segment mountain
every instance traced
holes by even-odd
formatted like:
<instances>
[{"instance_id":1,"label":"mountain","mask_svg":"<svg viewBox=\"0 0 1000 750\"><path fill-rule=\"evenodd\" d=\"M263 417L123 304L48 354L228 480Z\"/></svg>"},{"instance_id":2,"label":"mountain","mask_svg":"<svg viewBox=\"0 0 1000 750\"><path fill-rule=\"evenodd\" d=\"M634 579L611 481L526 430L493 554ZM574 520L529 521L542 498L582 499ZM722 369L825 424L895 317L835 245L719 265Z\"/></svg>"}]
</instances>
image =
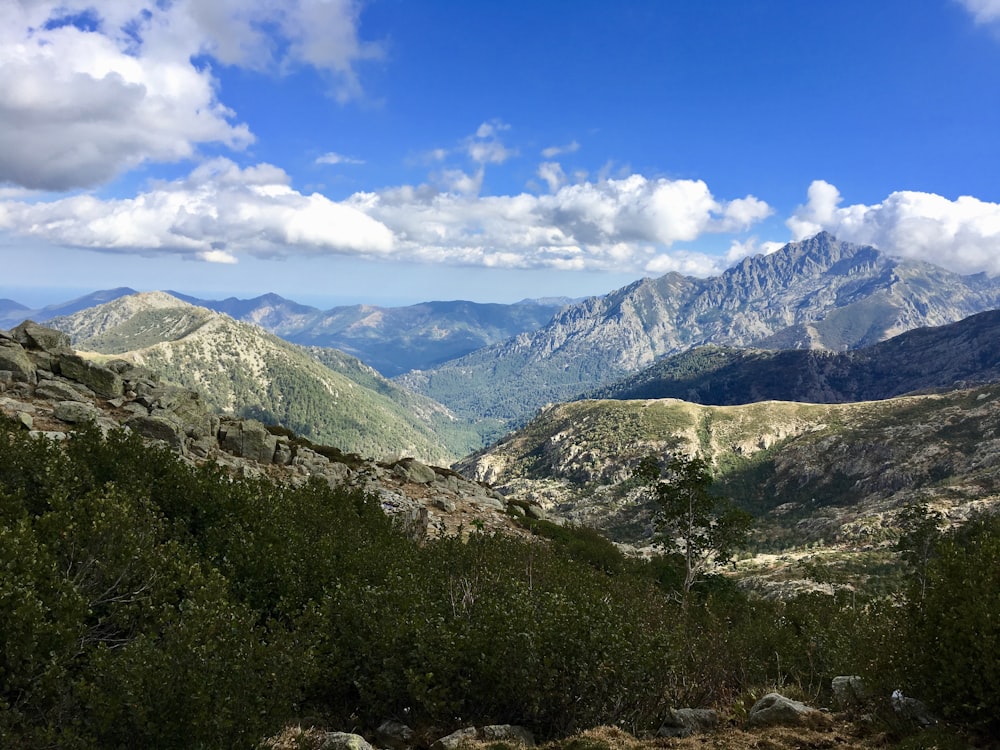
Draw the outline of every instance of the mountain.
<instances>
[{"instance_id":1,"label":"mountain","mask_svg":"<svg viewBox=\"0 0 1000 750\"><path fill-rule=\"evenodd\" d=\"M49 320L47 325L70 334L74 347L97 352L148 367L170 381L201 392L209 404L228 414L253 417L282 425L307 438L366 456L385 458L407 455L445 465L481 441L468 425L431 400L400 388L357 360L340 352L311 350L286 342L254 325L185 302L161 292L134 294L66 317Z\"/></svg>"},{"instance_id":2,"label":"mountain","mask_svg":"<svg viewBox=\"0 0 1000 750\"><path fill-rule=\"evenodd\" d=\"M816 404L765 402L736 406L705 406L672 399L617 401L586 400L552 406L495 446L462 460L455 467L468 477L490 482L511 500L531 498L557 518L602 529L618 540L635 541L649 537L650 511L630 481L641 457L672 453L701 454L713 467L718 489L758 517L758 552L809 544L844 545L859 552L893 540L900 512L916 503L928 503L955 523L996 505L1000 486L1000 383L977 388L851 404Z\"/></svg>"},{"instance_id":3,"label":"mountain","mask_svg":"<svg viewBox=\"0 0 1000 750\"><path fill-rule=\"evenodd\" d=\"M982 275L961 276L928 264L891 258L870 247L841 242L826 232L807 240L789 244L773 254L747 258L717 277L702 280L672 273L656 279L643 279L603 297L595 297L563 309L547 326L475 352L434 369L403 375L398 381L469 417L487 416L517 423L544 404L566 400L645 368L659 358L707 344L735 347L800 348L843 351L871 345L917 327L947 324L1000 305L1000 283Z\"/></svg>"},{"instance_id":4,"label":"mountain","mask_svg":"<svg viewBox=\"0 0 1000 750\"><path fill-rule=\"evenodd\" d=\"M707 346L662 359L646 369L590 394L593 398L633 399L677 398L701 404L731 405L770 400L834 403L882 399L919 391L955 388L1000 380L1000 310L976 314L959 322L943 326L916 329L863 349L837 353L817 350L762 350Z\"/></svg>"},{"instance_id":5,"label":"mountain","mask_svg":"<svg viewBox=\"0 0 1000 750\"><path fill-rule=\"evenodd\" d=\"M0 328L12 327L27 319L31 319L37 322L46 321L54 317L70 315L82 310L114 300L127 295L135 294L136 290L126 287L120 287L109 290L102 290L76 298L67 302L54 304L39 308L31 308L9 300L0 300Z\"/></svg>"},{"instance_id":6,"label":"mountain","mask_svg":"<svg viewBox=\"0 0 1000 750\"><path fill-rule=\"evenodd\" d=\"M193 304L228 314L236 319L254 323L286 340L303 345L335 348L354 355L389 378L414 369L426 369L526 331L532 331L546 324L569 300L558 298L542 300L525 300L512 304L492 304L463 301L435 301L402 307L382 307L370 305L341 306L324 311L290 301L275 294L267 294L248 300L233 298L219 301L203 300L171 292L174 296Z\"/></svg>"}]
</instances>

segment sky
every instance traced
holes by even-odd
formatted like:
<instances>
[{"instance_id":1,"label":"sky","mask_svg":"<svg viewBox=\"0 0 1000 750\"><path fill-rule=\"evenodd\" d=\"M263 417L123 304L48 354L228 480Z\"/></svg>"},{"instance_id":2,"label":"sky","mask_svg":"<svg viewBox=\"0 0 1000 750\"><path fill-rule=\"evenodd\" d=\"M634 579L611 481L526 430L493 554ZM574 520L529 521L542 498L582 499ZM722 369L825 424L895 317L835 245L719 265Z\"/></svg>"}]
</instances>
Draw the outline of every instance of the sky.
<instances>
[{"instance_id":1,"label":"sky","mask_svg":"<svg viewBox=\"0 0 1000 750\"><path fill-rule=\"evenodd\" d=\"M1000 274L1000 0L617 0L1 0L0 19L0 295L34 306L106 288L173 289L201 297L250 297L269 292L325 308L362 302L394 306L441 298L510 303L525 298L603 294L639 278L672 272L712 276L742 259L827 230L843 240L874 245L892 256L928 261L961 273Z\"/></svg>"}]
</instances>

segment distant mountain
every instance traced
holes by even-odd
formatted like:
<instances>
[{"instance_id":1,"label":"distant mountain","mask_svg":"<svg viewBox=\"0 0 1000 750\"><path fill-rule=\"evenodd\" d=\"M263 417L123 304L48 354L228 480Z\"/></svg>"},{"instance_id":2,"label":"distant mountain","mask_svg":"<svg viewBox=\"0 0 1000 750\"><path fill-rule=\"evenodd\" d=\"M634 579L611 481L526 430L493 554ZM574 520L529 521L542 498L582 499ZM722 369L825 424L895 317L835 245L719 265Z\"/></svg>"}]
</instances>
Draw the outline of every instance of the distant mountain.
<instances>
[{"instance_id":1,"label":"distant mountain","mask_svg":"<svg viewBox=\"0 0 1000 750\"><path fill-rule=\"evenodd\" d=\"M37 322L44 322L54 317L70 315L79 311L114 300L127 295L136 294L135 290L125 287L99 291L73 299L67 302L54 304L39 308L31 308L9 300L0 300L0 328L12 328L27 319L31 319ZM7 306L4 302L12 304Z\"/></svg>"},{"instance_id":2,"label":"distant mountain","mask_svg":"<svg viewBox=\"0 0 1000 750\"><path fill-rule=\"evenodd\" d=\"M478 351L429 371L408 373L398 381L470 417L488 416L517 423L546 403L564 401L645 368L659 358L709 344L734 347L797 348L842 351L867 346L918 327L947 324L1000 305L1000 282L981 275L961 276L928 264L890 258L873 248L840 242L826 232L811 239L789 244L773 254L747 258L717 277L702 280L672 273L656 279L644 279L602 297L595 297L563 309L547 326Z\"/></svg>"},{"instance_id":3,"label":"distant mountain","mask_svg":"<svg viewBox=\"0 0 1000 750\"><path fill-rule=\"evenodd\" d=\"M439 404L400 388L351 356L331 350L309 349L286 342L254 325L184 302L160 291L129 296L50 321L46 324L70 334L74 347L114 356L148 367L170 381L201 392L209 403L224 412L281 424L303 436L351 452L382 459L409 456L445 465L481 442L477 433Z\"/></svg>"},{"instance_id":4,"label":"distant mountain","mask_svg":"<svg viewBox=\"0 0 1000 750\"><path fill-rule=\"evenodd\" d=\"M190 303L228 314L237 319L254 323L291 342L304 345L336 348L354 355L387 377L395 376L413 369L426 369L526 331L533 331L549 322L568 300L561 298L542 300L525 300L512 304L492 304L463 301L436 301L401 307L382 307L370 305L341 306L324 311L290 301L275 294L268 294L248 300L232 298L218 301L200 299L170 292L175 296Z\"/></svg>"},{"instance_id":5,"label":"distant mountain","mask_svg":"<svg viewBox=\"0 0 1000 750\"><path fill-rule=\"evenodd\" d=\"M595 398L632 399L677 398L700 404L733 405L769 400L834 403L883 399L919 391L950 389L1000 380L1000 311L987 311L950 325L916 329L866 348L840 353L812 350L757 350L710 346L697 348L660 360L652 366L589 394Z\"/></svg>"}]
</instances>

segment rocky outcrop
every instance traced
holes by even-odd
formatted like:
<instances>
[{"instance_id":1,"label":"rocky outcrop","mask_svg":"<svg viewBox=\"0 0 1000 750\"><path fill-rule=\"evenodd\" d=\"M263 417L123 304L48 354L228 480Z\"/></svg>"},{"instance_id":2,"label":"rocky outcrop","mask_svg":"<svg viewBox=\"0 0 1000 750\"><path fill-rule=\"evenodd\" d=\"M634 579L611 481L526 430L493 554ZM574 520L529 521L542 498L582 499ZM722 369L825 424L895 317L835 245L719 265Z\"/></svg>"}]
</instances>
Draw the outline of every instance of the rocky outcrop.
<instances>
[{"instance_id":1,"label":"rocky outcrop","mask_svg":"<svg viewBox=\"0 0 1000 750\"><path fill-rule=\"evenodd\" d=\"M829 718L819 710L808 706L801 702L790 699L778 693L769 693L756 702L749 712L747 722L749 727L796 726L822 726L829 723Z\"/></svg>"},{"instance_id":2,"label":"rocky outcrop","mask_svg":"<svg viewBox=\"0 0 1000 750\"><path fill-rule=\"evenodd\" d=\"M679 708L669 710L664 718L662 725L657 732L657 736L675 738L682 738L697 734L714 731L718 726L719 722L718 712L712 709Z\"/></svg>"},{"instance_id":3,"label":"rocky outcrop","mask_svg":"<svg viewBox=\"0 0 1000 750\"><path fill-rule=\"evenodd\" d=\"M121 427L166 445L191 463L213 461L240 475L266 476L296 484L318 478L334 486L362 490L377 499L385 513L395 517L416 536L444 534L471 528L471 520L479 521L484 532L512 528L504 499L490 488L445 469L408 458L386 464L321 446L267 427L261 421L218 416L197 392L161 381L156 373L118 358L98 363L69 350L66 335L27 321L12 332L0 331L0 411L37 435L58 439L90 422L105 432Z\"/></svg>"}]
</instances>

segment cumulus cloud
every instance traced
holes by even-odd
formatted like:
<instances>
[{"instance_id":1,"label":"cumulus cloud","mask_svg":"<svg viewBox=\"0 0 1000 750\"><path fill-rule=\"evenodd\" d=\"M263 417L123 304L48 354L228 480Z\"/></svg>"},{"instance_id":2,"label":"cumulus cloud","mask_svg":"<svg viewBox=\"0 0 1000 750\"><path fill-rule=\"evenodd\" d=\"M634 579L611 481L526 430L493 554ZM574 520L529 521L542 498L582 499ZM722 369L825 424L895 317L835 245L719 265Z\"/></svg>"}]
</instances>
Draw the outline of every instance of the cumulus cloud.
<instances>
[{"instance_id":1,"label":"cumulus cloud","mask_svg":"<svg viewBox=\"0 0 1000 750\"><path fill-rule=\"evenodd\" d=\"M894 256L930 262L960 273L988 272L993 275L1000 272L1000 204L987 202L967 195L951 200L937 194L912 191L896 191L878 204L841 206L842 199L838 190L832 184L819 180L810 184L807 200L786 223L795 239L802 239L822 230L829 231L842 240L873 245Z\"/></svg>"},{"instance_id":2,"label":"cumulus cloud","mask_svg":"<svg viewBox=\"0 0 1000 750\"><path fill-rule=\"evenodd\" d=\"M199 166L186 179L160 184L134 198L101 201L89 194L36 203L10 201L0 204L0 228L21 236L40 239L58 245L108 252L147 254L174 254L216 263L234 263L240 255L276 257L292 254L324 254L333 253L378 256L392 252L394 239L390 230L354 207L331 201L320 194L304 195L290 188L287 175L280 168L264 164L242 170L230 160L218 159Z\"/></svg>"},{"instance_id":3,"label":"cumulus cloud","mask_svg":"<svg viewBox=\"0 0 1000 750\"><path fill-rule=\"evenodd\" d=\"M303 64L327 73L339 98L358 93L355 63L379 54L378 48L360 41L357 32L358 4L349 0L294 0L279 5L268 0L176 0L170 4L151 0L95 3L91 0L37 0L0 3L0 142L0 183L57 191L100 184L144 162L170 162L193 157L201 144L217 144L241 150L254 140L249 128L222 101L210 66L192 61L206 55L221 63L281 72Z\"/></svg>"},{"instance_id":4,"label":"cumulus cloud","mask_svg":"<svg viewBox=\"0 0 1000 750\"><path fill-rule=\"evenodd\" d=\"M305 195L292 188L287 173L267 163L241 169L228 159L217 159L199 166L183 179L155 184L132 199L100 200L86 194L49 201L18 199L0 201L0 231L57 245L114 253L171 254L216 263L233 263L242 256L270 257L296 255L342 254L444 264L492 267L631 271L656 273L673 270L702 275L718 271L719 259L673 248L706 234L731 232L770 215L770 206L751 196L728 201L716 199L703 181L651 179L636 174L626 178L559 186L549 194L479 196L483 167L470 175L459 170L441 175L447 190L431 185L405 186L355 194L338 203L318 194Z\"/></svg>"},{"instance_id":5,"label":"cumulus cloud","mask_svg":"<svg viewBox=\"0 0 1000 750\"><path fill-rule=\"evenodd\" d=\"M550 191L554 193L567 182L567 178L560 164L556 162L543 162L539 167L536 174L547 184Z\"/></svg>"},{"instance_id":6,"label":"cumulus cloud","mask_svg":"<svg viewBox=\"0 0 1000 750\"><path fill-rule=\"evenodd\" d=\"M500 133L510 129L510 125L498 120L481 123L474 136L465 140L465 152L472 161L482 165L487 164L501 164L517 154L516 150L506 148L500 138Z\"/></svg>"}]
</instances>

